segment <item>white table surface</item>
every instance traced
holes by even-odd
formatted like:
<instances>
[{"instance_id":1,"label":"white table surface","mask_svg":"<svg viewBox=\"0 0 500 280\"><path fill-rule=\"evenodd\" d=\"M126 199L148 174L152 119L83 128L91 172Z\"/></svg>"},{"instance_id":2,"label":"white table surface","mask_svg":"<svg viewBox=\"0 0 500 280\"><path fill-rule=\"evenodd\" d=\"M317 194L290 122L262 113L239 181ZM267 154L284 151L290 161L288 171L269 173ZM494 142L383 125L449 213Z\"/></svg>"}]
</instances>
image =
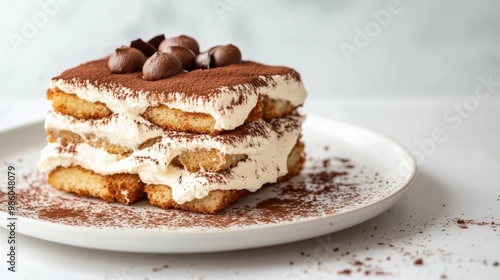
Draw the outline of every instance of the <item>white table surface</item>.
<instances>
[{"instance_id":1,"label":"white table surface","mask_svg":"<svg viewBox=\"0 0 500 280\"><path fill-rule=\"evenodd\" d=\"M141 254L112 252L71 247L18 235L18 273L7 272L6 256L7 246L7 230L0 229L0 251L3 256L0 263L0 279L258 279L352 279L373 277L378 272L386 273L375 278L436 279L500 279L500 254L500 126L500 87L496 91L486 100L480 101L476 109L464 112L463 117L451 112L446 120L442 116L454 108L454 104L461 104L463 99L342 99L322 100L311 95L303 112L326 115L366 126L392 137L408 148L420 154L418 175L407 195L389 210L371 220L348 229L321 237L289 244L257 249L221 253L199 254ZM17 98L2 96L0 100L0 131L42 118L49 105L44 99ZM416 144L430 137L435 129L442 129L446 138L427 154ZM457 219L472 220L467 229L460 228ZM333 251L320 250L325 242L339 250ZM350 276L338 273L347 269L352 271ZM423 261L422 266L414 263L420 257Z\"/></svg>"}]
</instances>

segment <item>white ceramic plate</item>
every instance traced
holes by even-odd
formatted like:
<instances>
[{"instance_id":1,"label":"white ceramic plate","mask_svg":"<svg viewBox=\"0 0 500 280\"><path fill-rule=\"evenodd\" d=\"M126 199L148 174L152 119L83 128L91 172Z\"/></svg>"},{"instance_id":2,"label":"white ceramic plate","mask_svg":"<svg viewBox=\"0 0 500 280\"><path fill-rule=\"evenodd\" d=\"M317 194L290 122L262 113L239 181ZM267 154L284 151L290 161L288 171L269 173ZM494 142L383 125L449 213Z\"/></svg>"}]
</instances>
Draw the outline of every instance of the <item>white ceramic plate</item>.
<instances>
[{"instance_id":1,"label":"white ceramic plate","mask_svg":"<svg viewBox=\"0 0 500 280\"><path fill-rule=\"evenodd\" d=\"M303 127L303 140L306 145L307 160L302 174L284 183L271 184L250 195L218 215L204 215L172 210L164 210L151 206L145 200L128 207L117 203L107 203L98 199L77 197L51 188L45 181L45 176L36 169L39 152L45 144L45 134L41 122L0 133L0 149L2 182L6 182L7 167L14 166L16 175L17 228L19 233L59 243L83 247L118 251L162 253L215 252L259 247L292 242L326 234L352 226L367 220L381 213L398 201L408 189L416 173L416 165L411 155L397 143L373 131L337 120L309 115ZM0 189L0 220L5 221L9 215L6 211L8 199L5 184Z\"/></svg>"}]
</instances>

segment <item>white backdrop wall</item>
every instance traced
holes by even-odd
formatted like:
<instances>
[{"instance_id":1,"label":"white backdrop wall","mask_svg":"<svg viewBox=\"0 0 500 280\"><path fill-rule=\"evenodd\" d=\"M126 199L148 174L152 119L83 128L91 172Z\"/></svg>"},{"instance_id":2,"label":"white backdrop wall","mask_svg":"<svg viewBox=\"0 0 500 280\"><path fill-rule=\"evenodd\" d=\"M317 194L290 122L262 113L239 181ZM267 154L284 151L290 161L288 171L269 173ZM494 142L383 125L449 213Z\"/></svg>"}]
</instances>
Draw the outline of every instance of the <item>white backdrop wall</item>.
<instances>
[{"instance_id":1,"label":"white backdrop wall","mask_svg":"<svg viewBox=\"0 0 500 280\"><path fill-rule=\"evenodd\" d=\"M65 69L86 61L106 56L117 47L139 37L146 39L161 33L171 36L185 34L195 37L203 49L222 43L233 43L240 47L245 59L293 67L301 73L311 98L342 97L361 98L365 96L396 97L429 96L464 96L473 92L480 75L500 82L500 1L490 0L479 1L429 0L329 1L325 0L307 1L222 0L134 1L86 1L52 0L20 1L0 0L0 95L14 95L20 97L32 97L44 95L48 80Z\"/></svg>"}]
</instances>

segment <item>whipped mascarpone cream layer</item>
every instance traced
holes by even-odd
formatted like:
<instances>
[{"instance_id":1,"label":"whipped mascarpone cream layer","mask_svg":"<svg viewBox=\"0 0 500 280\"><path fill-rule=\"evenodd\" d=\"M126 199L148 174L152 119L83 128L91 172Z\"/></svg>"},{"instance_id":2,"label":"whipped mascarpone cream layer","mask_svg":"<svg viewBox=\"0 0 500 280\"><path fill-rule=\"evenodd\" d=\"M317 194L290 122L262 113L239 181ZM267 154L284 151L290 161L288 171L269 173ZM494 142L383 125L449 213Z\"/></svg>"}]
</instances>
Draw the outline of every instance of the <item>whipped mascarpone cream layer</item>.
<instances>
[{"instance_id":1,"label":"whipped mascarpone cream layer","mask_svg":"<svg viewBox=\"0 0 500 280\"><path fill-rule=\"evenodd\" d=\"M46 115L45 126L45 130L65 130L73 132L79 135L86 140L88 134L96 137L105 139L112 144L134 149L139 147L143 143L148 140L169 133L163 131L163 129L151 123L138 115L127 115L114 113L110 116L98 119L82 119L63 114L53 110L49 110Z\"/></svg>"},{"instance_id":2,"label":"whipped mascarpone cream layer","mask_svg":"<svg viewBox=\"0 0 500 280\"><path fill-rule=\"evenodd\" d=\"M270 66L248 61L236 64L205 70L195 70L157 81L147 81L143 79L141 72L126 74L112 74L107 65L107 58L87 63L66 71L51 80L49 87L53 89L58 89L67 93L76 94L79 98L92 102L102 102L112 111L117 114L134 115L140 115L150 106L164 105L187 112L205 113L211 115L215 120L214 130L231 130L243 124L249 114L256 105L260 96L267 96L271 98L288 101L295 107L302 105L307 95L299 74L289 67Z\"/></svg>"},{"instance_id":3,"label":"whipped mascarpone cream layer","mask_svg":"<svg viewBox=\"0 0 500 280\"><path fill-rule=\"evenodd\" d=\"M163 184L171 187L174 201L181 204L197 198L204 198L211 190L243 189L256 192L263 184L275 182L277 178L287 173L287 157L296 143L300 133L303 116L291 115L273 119L269 121L258 120L230 132L214 136L162 130L142 120L139 116L128 114L115 114L101 120L81 120L52 111L46 116L46 129L68 130L78 134L85 138L86 134L91 133L98 137L107 138L113 143L133 148L133 153L128 157L121 159L103 149L93 147L85 143L71 144L65 147L58 142L50 143L42 150L39 168L44 172L49 173L60 166L78 165L103 175L122 173L138 174L141 180L147 184ZM192 173L169 163L184 151L191 151L197 149L211 149L213 148L227 154L245 154L249 157L230 170L216 173L201 171ZM162 138L150 147L138 149L139 144L154 137Z\"/></svg>"}]
</instances>

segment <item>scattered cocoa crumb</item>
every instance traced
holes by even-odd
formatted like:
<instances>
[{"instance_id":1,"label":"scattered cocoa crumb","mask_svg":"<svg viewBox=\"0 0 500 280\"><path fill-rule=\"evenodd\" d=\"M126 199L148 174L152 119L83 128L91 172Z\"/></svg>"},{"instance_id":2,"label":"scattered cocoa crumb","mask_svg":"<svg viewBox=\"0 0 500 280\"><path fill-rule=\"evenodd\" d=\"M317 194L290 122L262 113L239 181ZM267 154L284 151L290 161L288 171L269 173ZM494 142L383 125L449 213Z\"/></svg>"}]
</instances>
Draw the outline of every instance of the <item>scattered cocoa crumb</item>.
<instances>
[{"instance_id":1,"label":"scattered cocoa crumb","mask_svg":"<svg viewBox=\"0 0 500 280\"><path fill-rule=\"evenodd\" d=\"M488 226L494 229L495 232L496 230L496 229L500 224L493 221L489 222L483 221L479 221L471 219L462 219L458 218L454 220L458 226L463 229L465 229L469 228L470 225L481 226Z\"/></svg>"},{"instance_id":2,"label":"scattered cocoa crumb","mask_svg":"<svg viewBox=\"0 0 500 280\"><path fill-rule=\"evenodd\" d=\"M338 274L343 275L349 275L351 274L351 270L349 269L345 269L343 270L338 272Z\"/></svg>"},{"instance_id":3,"label":"scattered cocoa crumb","mask_svg":"<svg viewBox=\"0 0 500 280\"><path fill-rule=\"evenodd\" d=\"M353 264L353 265L358 266L364 265L363 264L363 262L359 261L355 261Z\"/></svg>"},{"instance_id":4,"label":"scattered cocoa crumb","mask_svg":"<svg viewBox=\"0 0 500 280\"><path fill-rule=\"evenodd\" d=\"M465 220L461 219L457 219L456 222L459 226L459 227L463 229L467 229L469 227L466 224Z\"/></svg>"},{"instance_id":5,"label":"scattered cocoa crumb","mask_svg":"<svg viewBox=\"0 0 500 280\"><path fill-rule=\"evenodd\" d=\"M157 268L153 268L152 271L155 272L160 271L164 269L168 269L169 267L169 265L164 265L161 267Z\"/></svg>"},{"instance_id":6,"label":"scattered cocoa crumb","mask_svg":"<svg viewBox=\"0 0 500 280\"><path fill-rule=\"evenodd\" d=\"M421 258L419 258L415 260L414 264L417 265L423 265L423 259Z\"/></svg>"}]
</instances>

